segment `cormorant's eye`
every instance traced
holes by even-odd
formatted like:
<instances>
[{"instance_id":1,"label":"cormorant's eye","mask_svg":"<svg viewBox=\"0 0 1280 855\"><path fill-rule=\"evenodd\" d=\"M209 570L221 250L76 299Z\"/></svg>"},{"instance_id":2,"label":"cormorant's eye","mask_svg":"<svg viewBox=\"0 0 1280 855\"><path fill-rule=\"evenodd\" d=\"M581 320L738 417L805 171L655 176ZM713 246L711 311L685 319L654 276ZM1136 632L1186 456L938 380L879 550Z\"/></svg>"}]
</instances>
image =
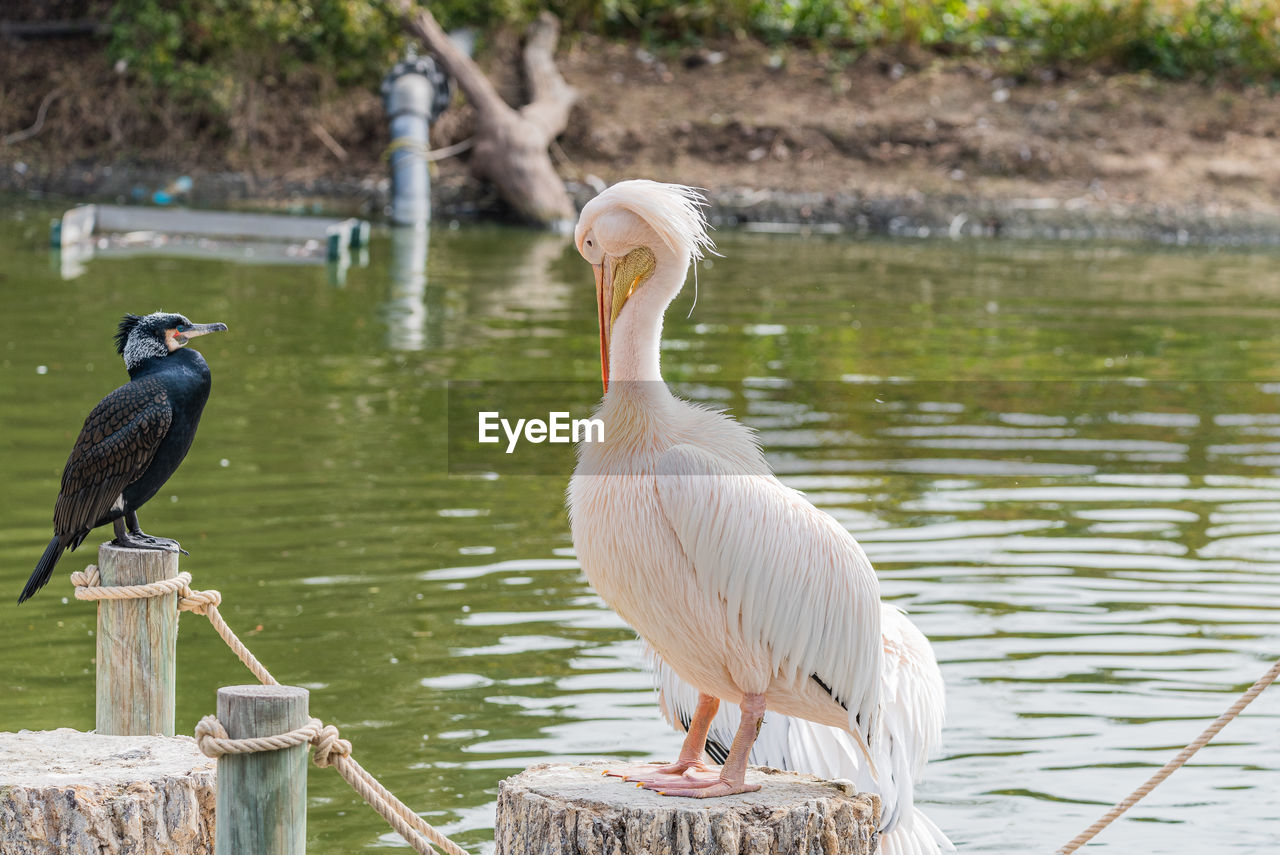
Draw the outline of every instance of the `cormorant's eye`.
<instances>
[{"instance_id":1,"label":"cormorant's eye","mask_svg":"<svg viewBox=\"0 0 1280 855\"><path fill-rule=\"evenodd\" d=\"M189 327L185 324L179 324L176 328L178 332L185 332Z\"/></svg>"}]
</instances>

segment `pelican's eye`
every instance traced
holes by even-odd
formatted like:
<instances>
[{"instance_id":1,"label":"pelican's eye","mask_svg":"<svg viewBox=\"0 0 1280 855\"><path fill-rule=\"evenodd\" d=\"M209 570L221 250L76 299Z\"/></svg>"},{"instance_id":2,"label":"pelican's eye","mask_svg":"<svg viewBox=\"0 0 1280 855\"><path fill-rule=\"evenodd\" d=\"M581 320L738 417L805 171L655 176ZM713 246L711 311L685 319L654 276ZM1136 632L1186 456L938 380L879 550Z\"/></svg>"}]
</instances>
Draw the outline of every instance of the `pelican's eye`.
<instances>
[{"instance_id":1,"label":"pelican's eye","mask_svg":"<svg viewBox=\"0 0 1280 855\"><path fill-rule=\"evenodd\" d=\"M593 231L586 233L579 248L581 254L588 263L594 265L602 263L604 252L595 236Z\"/></svg>"}]
</instances>

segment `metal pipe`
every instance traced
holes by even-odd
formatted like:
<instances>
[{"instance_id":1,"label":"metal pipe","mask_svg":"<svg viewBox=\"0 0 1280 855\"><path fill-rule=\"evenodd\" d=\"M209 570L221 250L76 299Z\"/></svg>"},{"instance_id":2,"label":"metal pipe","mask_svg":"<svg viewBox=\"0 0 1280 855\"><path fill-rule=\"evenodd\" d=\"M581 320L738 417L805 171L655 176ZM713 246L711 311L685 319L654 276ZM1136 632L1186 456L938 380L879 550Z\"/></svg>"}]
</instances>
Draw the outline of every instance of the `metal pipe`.
<instances>
[{"instance_id":1,"label":"metal pipe","mask_svg":"<svg viewBox=\"0 0 1280 855\"><path fill-rule=\"evenodd\" d=\"M383 81L382 88L385 104L390 120L391 142L388 149L392 176L392 194L391 217L395 225L425 226L431 216L429 163L427 157L430 148L429 127L448 104L451 94L449 81L429 57L417 57L412 54L395 66Z\"/></svg>"}]
</instances>

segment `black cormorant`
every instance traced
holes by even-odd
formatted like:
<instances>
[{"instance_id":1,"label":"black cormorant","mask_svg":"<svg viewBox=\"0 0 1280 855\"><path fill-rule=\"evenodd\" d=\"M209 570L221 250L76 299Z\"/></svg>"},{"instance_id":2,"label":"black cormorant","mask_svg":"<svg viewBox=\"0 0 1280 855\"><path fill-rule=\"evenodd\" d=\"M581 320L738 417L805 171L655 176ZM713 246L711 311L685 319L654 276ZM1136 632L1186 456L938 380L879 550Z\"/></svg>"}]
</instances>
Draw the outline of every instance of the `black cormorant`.
<instances>
[{"instance_id":1,"label":"black cormorant","mask_svg":"<svg viewBox=\"0 0 1280 855\"><path fill-rule=\"evenodd\" d=\"M131 381L106 396L89 414L64 469L54 513L54 535L17 601L24 602L49 581L53 569L64 550L77 548L93 528L112 522L118 545L143 549L179 550L176 540L148 536L140 530L136 510L151 498L176 470L191 446L211 385L210 370L199 352L182 348L193 337L228 329L224 323L196 324L180 314L157 312L146 316L126 315L119 324L115 339L118 353L123 356Z\"/></svg>"}]
</instances>

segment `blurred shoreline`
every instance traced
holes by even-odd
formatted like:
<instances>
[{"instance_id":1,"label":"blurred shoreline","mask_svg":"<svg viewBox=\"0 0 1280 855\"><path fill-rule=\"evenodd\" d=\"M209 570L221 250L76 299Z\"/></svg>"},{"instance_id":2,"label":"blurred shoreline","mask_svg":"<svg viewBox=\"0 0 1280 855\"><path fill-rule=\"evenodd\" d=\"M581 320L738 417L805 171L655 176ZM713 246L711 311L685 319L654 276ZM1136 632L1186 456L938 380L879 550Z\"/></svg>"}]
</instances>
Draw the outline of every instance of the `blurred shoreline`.
<instances>
[{"instance_id":1,"label":"blurred shoreline","mask_svg":"<svg viewBox=\"0 0 1280 855\"><path fill-rule=\"evenodd\" d=\"M1280 244L1280 104L1265 87L1168 80L1146 74L1054 69L1014 76L981 61L905 51L863 54L853 60L824 50L770 47L747 38L688 48L651 49L633 42L576 34L562 43L557 64L581 98L552 156L580 205L603 185L627 177L648 177L706 188L717 223L766 231L850 232L919 237L1006 237L1154 240L1167 243ZM180 176L191 176L191 192L173 202L205 206L335 210L379 218L387 205L386 122L373 87L339 87L310 73L259 93L251 120L236 116L232 135L148 106L101 55L83 56L84 73L74 80L60 71L62 45L44 41L0 59L0 74L13 83L0 132L28 127L40 103L55 91L41 133L0 149L0 192L80 200L144 201ZM495 191L470 178L464 155L434 165L433 200L436 219L464 221L509 219ZM479 58L503 96L516 105L524 100L518 69L518 37L493 38ZM475 119L470 107L458 97L433 130L433 147L442 148L468 139Z\"/></svg>"},{"instance_id":2,"label":"blurred shoreline","mask_svg":"<svg viewBox=\"0 0 1280 855\"><path fill-rule=\"evenodd\" d=\"M871 197L853 193L800 193L754 188L709 188L710 220L717 227L778 234L825 235L847 234L918 238L997 238L1047 240L1107 240L1151 242L1169 245L1280 246L1280 216L1259 212L1208 213L1195 208L1152 205L1103 207L1047 197L1009 200L960 196ZM312 181L261 180L244 173L200 173L192 193L178 202L195 207L342 214L381 219L389 200L386 183L375 179L339 181L321 179ZM30 182L0 180L0 192L73 205L85 201L131 201L131 189L160 183L173 173L154 169L77 167L61 175ZM433 183L433 219L438 222L510 222L497 193L462 175ZM579 208L598 191L591 185L569 180L568 186Z\"/></svg>"}]
</instances>

